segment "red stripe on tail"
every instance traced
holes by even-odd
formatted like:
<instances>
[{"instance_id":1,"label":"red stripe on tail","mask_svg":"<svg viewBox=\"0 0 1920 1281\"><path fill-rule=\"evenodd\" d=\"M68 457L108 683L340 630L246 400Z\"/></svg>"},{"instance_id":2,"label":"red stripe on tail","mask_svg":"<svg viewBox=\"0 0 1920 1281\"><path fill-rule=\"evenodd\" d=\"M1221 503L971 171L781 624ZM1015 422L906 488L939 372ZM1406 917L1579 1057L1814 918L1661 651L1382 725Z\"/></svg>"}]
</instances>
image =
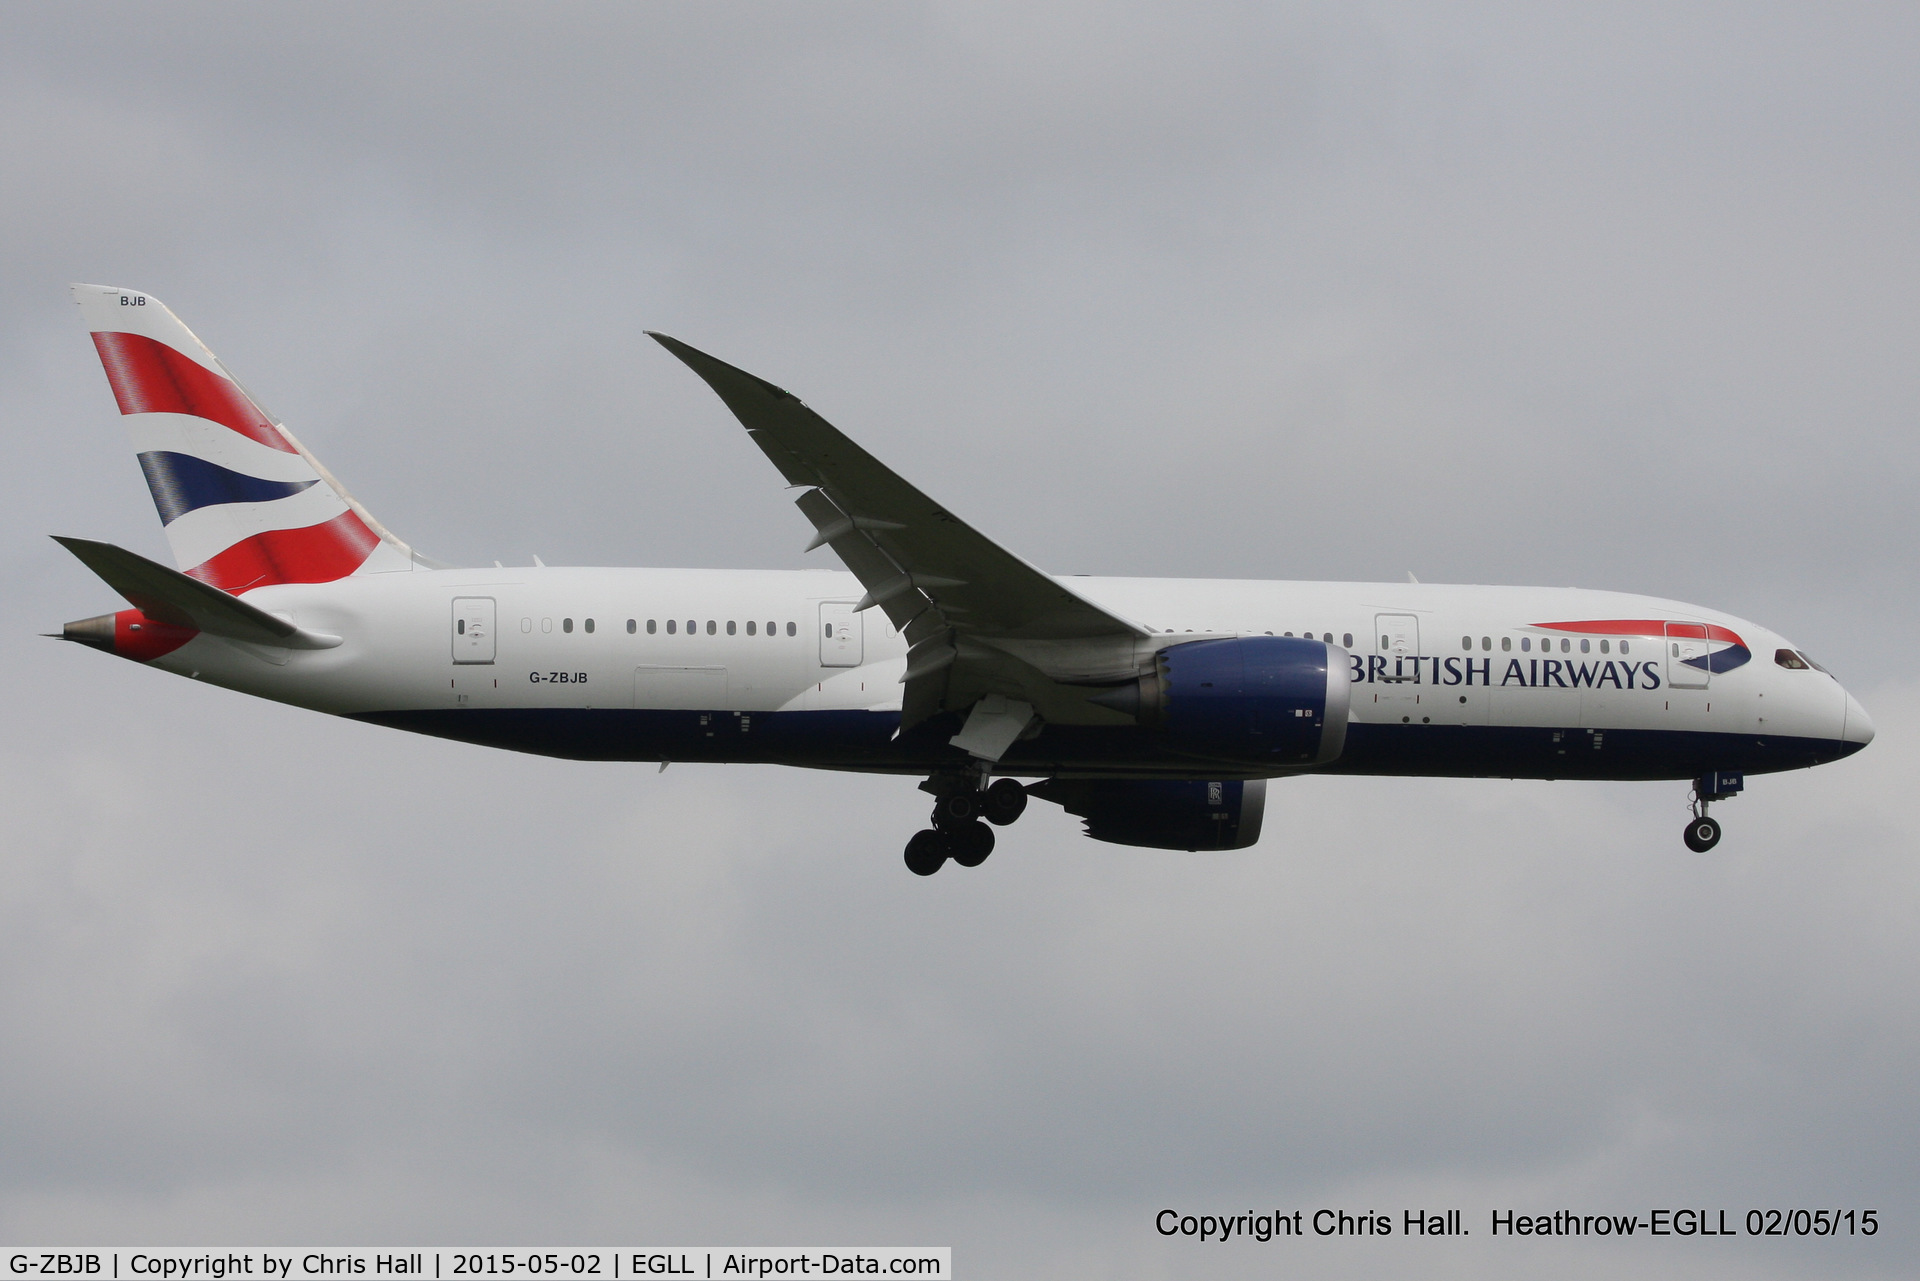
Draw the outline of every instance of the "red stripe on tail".
<instances>
[{"instance_id":1,"label":"red stripe on tail","mask_svg":"<svg viewBox=\"0 0 1920 1281\"><path fill-rule=\"evenodd\" d=\"M267 531L246 538L185 573L235 596L257 587L288 583L330 582L350 575L364 563L381 541L354 512L348 511L321 524L299 529Z\"/></svg>"},{"instance_id":2,"label":"red stripe on tail","mask_svg":"<svg viewBox=\"0 0 1920 1281\"><path fill-rule=\"evenodd\" d=\"M197 416L217 422L261 444L287 453L297 452L240 391L233 382L166 345L145 336L121 332L94 332L92 336L122 414L165 412Z\"/></svg>"}]
</instances>

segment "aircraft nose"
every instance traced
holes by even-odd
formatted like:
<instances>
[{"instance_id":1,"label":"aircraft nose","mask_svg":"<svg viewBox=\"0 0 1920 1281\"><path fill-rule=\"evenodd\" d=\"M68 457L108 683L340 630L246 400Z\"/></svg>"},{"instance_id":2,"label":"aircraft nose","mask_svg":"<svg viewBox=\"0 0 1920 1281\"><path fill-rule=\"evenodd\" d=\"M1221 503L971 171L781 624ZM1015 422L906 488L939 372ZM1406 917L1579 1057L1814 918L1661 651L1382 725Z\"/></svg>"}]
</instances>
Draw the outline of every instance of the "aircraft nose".
<instances>
[{"instance_id":1,"label":"aircraft nose","mask_svg":"<svg viewBox=\"0 0 1920 1281\"><path fill-rule=\"evenodd\" d=\"M1848 692L1842 734L1843 740L1853 745L1854 751L1869 744L1875 736L1875 728L1871 719L1855 697Z\"/></svg>"}]
</instances>

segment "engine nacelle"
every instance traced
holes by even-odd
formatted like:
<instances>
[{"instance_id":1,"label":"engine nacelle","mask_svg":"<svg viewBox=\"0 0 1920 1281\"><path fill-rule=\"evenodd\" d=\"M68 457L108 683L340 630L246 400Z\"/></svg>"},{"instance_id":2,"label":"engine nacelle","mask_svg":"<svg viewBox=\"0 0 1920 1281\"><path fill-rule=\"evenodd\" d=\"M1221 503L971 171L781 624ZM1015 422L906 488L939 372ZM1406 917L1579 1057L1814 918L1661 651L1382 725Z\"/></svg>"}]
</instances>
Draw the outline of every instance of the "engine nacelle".
<instances>
[{"instance_id":1,"label":"engine nacelle","mask_svg":"<svg viewBox=\"0 0 1920 1281\"><path fill-rule=\"evenodd\" d=\"M1259 636L1195 641L1171 646L1155 655L1154 669L1135 683L1096 697L1093 701L1134 715L1141 725L1163 731L1195 754L1274 767L1307 768L1336 760L1343 749L1348 723L1350 687L1347 652L1337 645L1304 638Z\"/></svg>"},{"instance_id":2,"label":"engine nacelle","mask_svg":"<svg viewBox=\"0 0 1920 1281\"><path fill-rule=\"evenodd\" d=\"M1028 786L1029 793L1054 802L1083 819L1085 834L1096 840L1134 846L1192 851L1238 849L1251 846L1259 839L1267 785L1265 779L1212 781L1162 780L1086 780L1050 779Z\"/></svg>"}]
</instances>

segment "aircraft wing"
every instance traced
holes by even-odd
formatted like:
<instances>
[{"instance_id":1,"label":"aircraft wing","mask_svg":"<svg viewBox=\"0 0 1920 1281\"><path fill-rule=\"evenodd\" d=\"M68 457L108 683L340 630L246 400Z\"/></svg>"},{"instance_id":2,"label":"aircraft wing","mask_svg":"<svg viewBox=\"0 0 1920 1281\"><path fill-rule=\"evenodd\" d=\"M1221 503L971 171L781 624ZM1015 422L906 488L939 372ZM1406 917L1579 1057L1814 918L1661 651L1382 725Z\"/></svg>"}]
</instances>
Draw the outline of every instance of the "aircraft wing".
<instances>
[{"instance_id":1,"label":"aircraft wing","mask_svg":"<svg viewBox=\"0 0 1920 1281\"><path fill-rule=\"evenodd\" d=\"M712 387L790 484L808 487L796 503L818 531L813 546L829 545L866 588L859 608L879 606L910 641L903 729L941 710L964 711L992 692L1031 703L1049 718L1104 724L1112 714L1096 707L1075 712L1091 689L1077 692L1070 687L1132 676L1134 642L1148 631L1080 597L1060 582L979 533L875 459L789 392L663 334L652 335Z\"/></svg>"}]
</instances>

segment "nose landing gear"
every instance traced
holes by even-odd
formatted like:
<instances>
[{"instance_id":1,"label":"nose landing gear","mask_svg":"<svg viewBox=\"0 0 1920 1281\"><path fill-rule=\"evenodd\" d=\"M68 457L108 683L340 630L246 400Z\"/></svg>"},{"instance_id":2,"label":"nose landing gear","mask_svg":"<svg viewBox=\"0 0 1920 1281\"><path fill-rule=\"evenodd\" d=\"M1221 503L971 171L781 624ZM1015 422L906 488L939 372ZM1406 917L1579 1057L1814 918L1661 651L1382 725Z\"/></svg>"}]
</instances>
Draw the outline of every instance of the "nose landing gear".
<instances>
[{"instance_id":1,"label":"nose landing gear","mask_svg":"<svg viewBox=\"0 0 1920 1281\"><path fill-rule=\"evenodd\" d=\"M921 786L936 795L930 829L919 831L908 841L903 858L909 870L922 877L936 873L949 859L963 867L978 867L992 853L997 839L990 824L1006 827L1022 815L1027 803L1026 789L1012 778L1002 778L987 786L984 773L959 776L934 776Z\"/></svg>"},{"instance_id":2,"label":"nose landing gear","mask_svg":"<svg viewBox=\"0 0 1920 1281\"><path fill-rule=\"evenodd\" d=\"M1696 779L1690 801L1691 818L1683 834L1684 843L1692 852L1703 853L1717 846L1722 834L1721 825L1707 814L1709 803L1737 796L1743 789L1744 782L1742 773L1731 771L1717 771Z\"/></svg>"},{"instance_id":3,"label":"nose landing gear","mask_svg":"<svg viewBox=\"0 0 1920 1281\"><path fill-rule=\"evenodd\" d=\"M1683 837L1685 843L1690 850L1697 853L1703 853L1713 848L1718 842L1722 834L1721 826L1716 820L1703 814L1698 814L1688 824Z\"/></svg>"}]
</instances>

